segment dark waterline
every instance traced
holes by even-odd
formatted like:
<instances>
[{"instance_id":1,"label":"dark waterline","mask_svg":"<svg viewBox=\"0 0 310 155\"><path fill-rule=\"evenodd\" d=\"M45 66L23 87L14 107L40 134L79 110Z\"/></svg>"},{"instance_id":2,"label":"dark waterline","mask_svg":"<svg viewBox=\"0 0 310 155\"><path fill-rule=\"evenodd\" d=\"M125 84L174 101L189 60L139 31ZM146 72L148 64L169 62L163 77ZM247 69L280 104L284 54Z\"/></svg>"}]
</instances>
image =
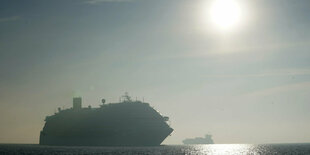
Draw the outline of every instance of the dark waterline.
<instances>
[{"instance_id":1,"label":"dark waterline","mask_svg":"<svg viewBox=\"0 0 310 155\"><path fill-rule=\"evenodd\" d=\"M0 154L40 154L44 155L59 154L64 154L68 155L73 154L115 154L119 155L126 154L141 154L139 155L157 154L216 154L220 155L225 154L264 154L310 154L310 143L300 143L298 144L221 144L199 145L165 145L153 147L77 147L55 146L45 146L34 144L0 144Z\"/></svg>"}]
</instances>

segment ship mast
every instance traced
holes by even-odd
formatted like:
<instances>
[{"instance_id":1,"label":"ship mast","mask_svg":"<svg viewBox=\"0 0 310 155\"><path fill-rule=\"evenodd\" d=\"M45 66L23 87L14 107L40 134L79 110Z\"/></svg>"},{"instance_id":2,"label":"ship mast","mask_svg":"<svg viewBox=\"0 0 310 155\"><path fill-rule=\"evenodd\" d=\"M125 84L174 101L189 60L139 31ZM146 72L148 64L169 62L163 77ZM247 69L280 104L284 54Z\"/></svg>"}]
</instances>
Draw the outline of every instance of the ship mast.
<instances>
[{"instance_id":1,"label":"ship mast","mask_svg":"<svg viewBox=\"0 0 310 155\"><path fill-rule=\"evenodd\" d=\"M131 98L128 94L128 92L124 92L126 93L121 97L124 98L124 102L132 102Z\"/></svg>"}]
</instances>

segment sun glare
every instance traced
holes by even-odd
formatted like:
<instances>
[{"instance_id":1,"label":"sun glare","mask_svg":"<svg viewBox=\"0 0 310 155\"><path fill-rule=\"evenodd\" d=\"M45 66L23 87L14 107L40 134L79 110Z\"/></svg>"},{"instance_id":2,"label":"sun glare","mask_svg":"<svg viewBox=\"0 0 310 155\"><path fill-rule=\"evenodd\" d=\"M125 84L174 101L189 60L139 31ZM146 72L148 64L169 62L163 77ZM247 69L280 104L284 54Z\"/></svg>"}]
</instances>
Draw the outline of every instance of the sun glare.
<instances>
[{"instance_id":1,"label":"sun glare","mask_svg":"<svg viewBox=\"0 0 310 155\"><path fill-rule=\"evenodd\" d=\"M210 16L211 21L216 27L217 28L221 30L225 30L226 31L231 30L239 24L240 24L242 16L242 11L240 5L241 4L238 4L236 0L215 0L211 6L209 14Z\"/></svg>"}]
</instances>

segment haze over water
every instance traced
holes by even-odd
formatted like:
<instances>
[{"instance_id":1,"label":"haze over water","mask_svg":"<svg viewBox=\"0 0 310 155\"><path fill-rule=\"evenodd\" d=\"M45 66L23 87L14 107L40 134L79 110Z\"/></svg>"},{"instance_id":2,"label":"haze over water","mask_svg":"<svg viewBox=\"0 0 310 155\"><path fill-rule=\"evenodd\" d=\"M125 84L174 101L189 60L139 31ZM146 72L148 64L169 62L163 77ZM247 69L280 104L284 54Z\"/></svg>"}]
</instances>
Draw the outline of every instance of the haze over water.
<instances>
[{"instance_id":1,"label":"haze over water","mask_svg":"<svg viewBox=\"0 0 310 155\"><path fill-rule=\"evenodd\" d=\"M231 0L225 1L205 0L45 0L0 0L0 143L18 143L37 144L46 116L54 114L57 108L71 108L73 96L83 96L83 106L99 107L102 97L108 102L118 102L120 95L128 91L133 98L143 99L164 115L169 117L174 132L162 144L181 144L182 140L212 134L215 143L220 144L242 143L251 144L274 143L310 143L310 103L310 30L309 9L310 1L306 0ZM308 151L308 144L301 146ZM168 150L174 148L169 146Z\"/></svg>"}]
</instances>

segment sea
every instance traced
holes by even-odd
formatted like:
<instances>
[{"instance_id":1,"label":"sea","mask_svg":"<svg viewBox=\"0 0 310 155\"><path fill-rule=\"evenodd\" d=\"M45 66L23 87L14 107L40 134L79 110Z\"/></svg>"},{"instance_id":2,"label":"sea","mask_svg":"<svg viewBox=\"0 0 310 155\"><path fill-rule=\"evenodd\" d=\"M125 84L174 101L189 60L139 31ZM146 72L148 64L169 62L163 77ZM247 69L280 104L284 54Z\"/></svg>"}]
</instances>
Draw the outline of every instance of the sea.
<instances>
[{"instance_id":1,"label":"sea","mask_svg":"<svg viewBox=\"0 0 310 155\"><path fill-rule=\"evenodd\" d=\"M56 146L45 146L34 144L0 144L0 155L59 155L124 155L199 155L203 154L218 155L264 155L264 154L269 155L310 155L310 143L301 143L299 144L219 144L197 145L165 145L153 147L78 147Z\"/></svg>"}]
</instances>

